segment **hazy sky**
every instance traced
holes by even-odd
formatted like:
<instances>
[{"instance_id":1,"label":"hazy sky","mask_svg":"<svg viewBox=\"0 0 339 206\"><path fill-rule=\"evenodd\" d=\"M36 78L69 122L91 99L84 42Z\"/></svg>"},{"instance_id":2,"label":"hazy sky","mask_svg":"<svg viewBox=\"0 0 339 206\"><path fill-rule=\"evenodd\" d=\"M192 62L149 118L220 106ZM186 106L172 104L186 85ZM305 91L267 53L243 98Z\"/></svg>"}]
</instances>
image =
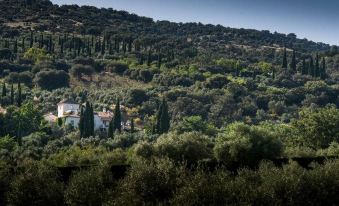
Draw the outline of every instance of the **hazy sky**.
<instances>
[{"instance_id":1,"label":"hazy sky","mask_svg":"<svg viewBox=\"0 0 339 206\"><path fill-rule=\"evenodd\" d=\"M313 41L339 45L339 0L242 0L52 0L53 3L64 4L92 5L99 7L109 7L119 10L125 10L143 16L151 17L155 20L168 20L176 22L198 22L216 24L238 28L250 28L254 29L276 31L282 33L295 33L300 38L306 38Z\"/></svg>"}]
</instances>

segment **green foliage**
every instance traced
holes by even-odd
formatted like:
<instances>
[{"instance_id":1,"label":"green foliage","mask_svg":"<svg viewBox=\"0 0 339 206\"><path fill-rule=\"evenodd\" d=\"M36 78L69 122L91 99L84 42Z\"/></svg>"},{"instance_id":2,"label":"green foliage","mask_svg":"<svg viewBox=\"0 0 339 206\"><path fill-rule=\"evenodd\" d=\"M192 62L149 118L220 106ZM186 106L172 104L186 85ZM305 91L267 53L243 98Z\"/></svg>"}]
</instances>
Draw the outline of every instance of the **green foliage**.
<instances>
[{"instance_id":1,"label":"green foliage","mask_svg":"<svg viewBox=\"0 0 339 206\"><path fill-rule=\"evenodd\" d=\"M31 163L26 165L25 166L22 172L16 175L10 185L10 189L8 193L8 201L10 205L35 205L40 206L49 205L54 206L52 205L58 206L63 204L63 185L58 179L58 173L53 169L45 165L40 164L36 163Z\"/></svg>"},{"instance_id":2,"label":"green foliage","mask_svg":"<svg viewBox=\"0 0 339 206\"><path fill-rule=\"evenodd\" d=\"M89 205L98 206L102 205L107 197L108 188L105 188L108 186L113 187L114 182L110 168L100 167L95 167L73 173L70 179L65 192L65 203L68 205Z\"/></svg>"},{"instance_id":3,"label":"green foliage","mask_svg":"<svg viewBox=\"0 0 339 206\"><path fill-rule=\"evenodd\" d=\"M175 129L180 133L189 132L196 132L194 131L200 132L206 135L213 136L217 134L218 130L211 124L203 120L201 116L191 116L189 117L184 117L182 122L179 122Z\"/></svg>"},{"instance_id":4,"label":"green foliage","mask_svg":"<svg viewBox=\"0 0 339 206\"><path fill-rule=\"evenodd\" d=\"M155 154L161 157L167 157L171 159L176 163L185 162L189 165L196 164L200 161L213 158L212 155L213 154L212 149L213 146L211 140L207 137L197 132L193 132L189 133L184 133L180 135L173 133L171 133L160 136L154 145Z\"/></svg>"},{"instance_id":5,"label":"green foliage","mask_svg":"<svg viewBox=\"0 0 339 206\"><path fill-rule=\"evenodd\" d=\"M168 106L166 100L163 98L162 102L159 107L157 114L157 119L156 132L159 134L167 133L169 131L170 127L170 119L168 111Z\"/></svg>"},{"instance_id":6,"label":"green foliage","mask_svg":"<svg viewBox=\"0 0 339 206\"><path fill-rule=\"evenodd\" d=\"M24 54L24 58L29 59L35 62L35 63L39 63L45 61L51 60L51 56L47 54L47 53L44 49L38 48L33 47L33 48L28 49Z\"/></svg>"},{"instance_id":7,"label":"green foliage","mask_svg":"<svg viewBox=\"0 0 339 206\"><path fill-rule=\"evenodd\" d=\"M272 133L259 127L255 126L249 126L242 123L235 123L228 126L225 132L217 137L215 146L214 150L216 156L218 160L229 164L236 162L242 165L255 165L261 160L266 159L270 159L278 157L282 154L283 146L280 140L275 137Z\"/></svg>"},{"instance_id":8,"label":"green foliage","mask_svg":"<svg viewBox=\"0 0 339 206\"><path fill-rule=\"evenodd\" d=\"M304 109L300 114L300 119L294 122L294 126L298 129L300 135L303 139L303 143L308 146L316 148L326 148L334 141L339 142L339 110L332 106L327 106L329 107L314 110L310 109Z\"/></svg>"}]
</instances>

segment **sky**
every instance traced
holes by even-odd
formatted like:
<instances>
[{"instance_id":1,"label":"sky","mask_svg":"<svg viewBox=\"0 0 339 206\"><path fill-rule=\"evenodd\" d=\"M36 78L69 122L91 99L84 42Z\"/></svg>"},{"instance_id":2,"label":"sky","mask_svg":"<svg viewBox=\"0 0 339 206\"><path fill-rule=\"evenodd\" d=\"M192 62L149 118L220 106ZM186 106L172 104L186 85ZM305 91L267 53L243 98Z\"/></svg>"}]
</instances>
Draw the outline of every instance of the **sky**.
<instances>
[{"instance_id":1,"label":"sky","mask_svg":"<svg viewBox=\"0 0 339 206\"><path fill-rule=\"evenodd\" d=\"M242 0L52 0L52 2L60 5L65 4L91 5L93 6L111 8L118 10L123 10L143 16L150 17L156 20L167 20L175 22L199 22L207 24L219 24L227 27L238 28L245 28L261 30L268 30L272 32L287 33L295 33L300 38L305 38L317 42L322 42L335 45L339 45L339 0Z\"/></svg>"}]
</instances>

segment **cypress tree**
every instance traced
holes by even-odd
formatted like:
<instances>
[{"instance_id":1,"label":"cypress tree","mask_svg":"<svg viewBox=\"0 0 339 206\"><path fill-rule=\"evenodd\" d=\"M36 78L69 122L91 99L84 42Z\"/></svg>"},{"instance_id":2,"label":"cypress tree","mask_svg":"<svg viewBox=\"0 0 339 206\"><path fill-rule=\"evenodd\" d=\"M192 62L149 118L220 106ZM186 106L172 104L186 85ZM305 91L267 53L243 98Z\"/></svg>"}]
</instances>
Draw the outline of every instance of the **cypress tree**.
<instances>
[{"instance_id":1,"label":"cypress tree","mask_svg":"<svg viewBox=\"0 0 339 206\"><path fill-rule=\"evenodd\" d=\"M40 40L39 48L43 48L44 46L44 35L42 34L41 33Z\"/></svg>"},{"instance_id":2,"label":"cypress tree","mask_svg":"<svg viewBox=\"0 0 339 206\"><path fill-rule=\"evenodd\" d=\"M105 41L105 36L102 42L101 51L101 55L104 55L105 53L106 48Z\"/></svg>"},{"instance_id":3,"label":"cypress tree","mask_svg":"<svg viewBox=\"0 0 339 206\"><path fill-rule=\"evenodd\" d=\"M18 90L17 99L17 103L18 107L21 107L22 101L22 96L21 85L19 81L18 86Z\"/></svg>"},{"instance_id":4,"label":"cypress tree","mask_svg":"<svg viewBox=\"0 0 339 206\"><path fill-rule=\"evenodd\" d=\"M89 130L89 135L94 137L95 132L94 129L95 131L94 124L94 113L93 106L91 103L89 110L89 120L90 128L89 126L90 132Z\"/></svg>"},{"instance_id":5,"label":"cypress tree","mask_svg":"<svg viewBox=\"0 0 339 206\"><path fill-rule=\"evenodd\" d=\"M109 124L108 133L108 138L112 138L114 135L114 128L113 119L112 119Z\"/></svg>"},{"instance_id":6,"label":"cypress tree","mask_svg":"<svg viewBox=\"0 0 339 206\"><path fill-rule=\"evenodd\" d=\"M90 118L90 105L88 101L87 100L85 108L83 112L83 137L85 138L90 137L91 133Z\"/></svg>"},{"instance_id":7,"label":"cypress tree","mask_svg":"<svg viewBox=\"0 0 339 206\"><path fill-rule=\"evenodd\" d=\"M18 43L16 38L14 42L14 47L13 52L16 54L18 51Z\"/></svg>"},{"instance_id":8,"label":"cypress tree","mask_svg":"<svg viewBox=\"0 0 339 206\"><path fill-rule=\"evenodd\" d=\"M6 86L5 82L3 82L2 91L2 97L5 97L7 95Z\"/></svg>"},{"instance_id":9,"label":"cypress tree","mask_svg":"<svg viewBox=\"0 0 339 206\"><path fill-rule=\"evenodd\" d=\"M162 60L160 52L158 54L157 67L159 69L160 69L162 62L161 63Z\"/></svg>"},{"instance_id":10,"label":"cypress tree","mask_svg":"<svg viewBox=\"0 0 339 206\"><path fill-rule=\"evenodd\" d=\"M25 37L23 37L22 40L22 51L24 54L25 50Z\"/></svg>"},{"instance_id":11,"label":"cypress tree","mask_svg":"<svg viewBox=\"0 0 339 206\"><path fill-rule=\"evenodd\" d=\"M85 117L84 113L83 106L81 106L80 115L79 125L80 137L83 138L84 136L84 132L85 126L84 128Z\"/></svg>"},{"instance_id":12,"label":"cypress tree","mask_svg":"<svg viewBox=\"0 0 339 206\"><path fill-rule=\"evenodd\" d=\"M150 66L151 64L151 60L152 62L151 57L151 50L148 51L147 65Z\"/></svg>"},{"instance_id":13,"label":"cypress tree","mask_svg":"<svg viewBox=\"0 0 339 206\"><path fill-rule=\"evenodd\" d=\"M310 58L308 70L308 74L312 76L314 76L314 66L313 57L311 56Z\"/></svg>"},{"instance_id":14,"label":"cypress tree","mask_svg":"<svg viewBox=\"0 0 339 206\"><path fill-rule=\"evenodd\" d=\"M303 58L302 61L302 66L301 73L302 75L306 75L307 73L307 68L305 58Z\"/></svg>"},{"instance_id":15,"label":"cypress tree","mask_svg":"<svg viewBox=\"0 0 339 206\"><path fill-rule=\"evenodd\" d=\"M297 68L296 63L296 57L295 50L293 50L293 53L291 62L290 67L291 67L291 71L295 73L297 70L296 66Z\"/></svg>"},{"instance_id":16,"label":"cypress tree","mask_svg":"<svg viewBox=\"0 0 339 206\"><path fill-rule=\"evenodd\" d=\"M63 54L64 52L64 40L62 39L60 43L60 53Z\"/></svg>"},{"instance_id":17,"label":"cypress tree","mask_svg":"<svg viewBox=\"0 0 339 206\"><path fill-rule=\"evenodd\" d=\"M324 57L322 59L322 64L321 71L320 75L321 79L325 79L326 77L326 61Z\"/></svg>"},{"instance_id":18,"label":"cypress tree","mask_svg":"<svg viewBox=\"0 0 339 206\"><path fill-rule=\"evenodd\" d=\"M166 101L164 97L160 106L159 105L159 110L157 116L157 126L156 126L158 134L168 133L170 126L170 121L168 111L168 106Z\"/></svg>"},{"instance_id":19,"label":"cypress tree","mask_svg":"<svg viewBox=\"0 0 339 206\"><path fill-rule=\"evenodd\" d=\"M287 69L287 63L288 65L287 60L287 52L285 47L284 50L283 57L282 68Z\"/></svg>"},{"instance_id":20,"label":"cypress tree","mask_svg":"<svg viewBox=\"0 0 339 206\"><path fill-rule=\"evenodd\" d=\"M121 118L120 103L119 99L118 99L116 104L114 113L113 122L113 131L115 132L117 129L120 133L121 131Z\"/></svg>"},{"instance_id":21,"label":"cypress tree","mask_svg":"<svg viewBox=\"0 0 339 206\"><path fill-rule=\"evenodd\" d=\"M134 120L135 119L131 118L131 124L130 129L131 133L134 133L135 131L134 124Z\"/></svg>"},{"instance_id":22,"label":"cypress tree","mask_svg":"<svg viewBox=\"0 0 339 206\"><path fill-rule=\"evenodd\" d=\"M34 39L34 35L33 31L31 31L30 38L30 48L34 47L33 46Z\"/></svg>"},{"instance_id":23,"label":"cypress tree","mask_svg":"<svg viewBox=\"0 0 339 206\"><path fill-rule=\"evenodd\" d=\"M11 94L10 98L11 102L11 105L14 105L14 87L12 83L11 85L11 92L10 96Z\"/></svg>"},{"instance_id":24,"label":"cypress tree","mask_svg":"<svg viewBox=\"0 0 339 206\"><path fill-rule=\"evenodd\" d=\"M317 52L316 57L315 69L314 76L316 77L320 77L320 71L319 60L319 56Z\"/></svg>"}]
</instances>

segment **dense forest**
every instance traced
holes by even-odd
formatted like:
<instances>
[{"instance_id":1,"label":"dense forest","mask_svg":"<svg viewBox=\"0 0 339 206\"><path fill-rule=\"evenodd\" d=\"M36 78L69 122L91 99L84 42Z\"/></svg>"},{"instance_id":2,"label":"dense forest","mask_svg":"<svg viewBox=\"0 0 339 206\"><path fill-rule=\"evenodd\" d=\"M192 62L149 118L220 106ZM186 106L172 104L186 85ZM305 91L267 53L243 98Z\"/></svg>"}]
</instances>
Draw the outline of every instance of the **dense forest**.
<instances>
[{"instance_id":1,"label":"dense forest","mask_svg":"<svg viewBox=\"0 0 339 206\"><path fill-rule=\"evenodd\" d=\"M0 205L338 205L339 201L337 194L339 190L339 108L339 52L338 47L299 38L294 34L284 34L246 29L236 29L215 25L206 25L199 23L176 23L165 21L154 21L150 18L111 9L72 5L58 6L47 0L0 0ZM66 100L80 104L78 125L70 125L63 117L49 121L47 117L55 117L58 112L58 105ZM95 116L100 111L112 114L106 131L95 131Z\"/></svg>"}]
</instances>

